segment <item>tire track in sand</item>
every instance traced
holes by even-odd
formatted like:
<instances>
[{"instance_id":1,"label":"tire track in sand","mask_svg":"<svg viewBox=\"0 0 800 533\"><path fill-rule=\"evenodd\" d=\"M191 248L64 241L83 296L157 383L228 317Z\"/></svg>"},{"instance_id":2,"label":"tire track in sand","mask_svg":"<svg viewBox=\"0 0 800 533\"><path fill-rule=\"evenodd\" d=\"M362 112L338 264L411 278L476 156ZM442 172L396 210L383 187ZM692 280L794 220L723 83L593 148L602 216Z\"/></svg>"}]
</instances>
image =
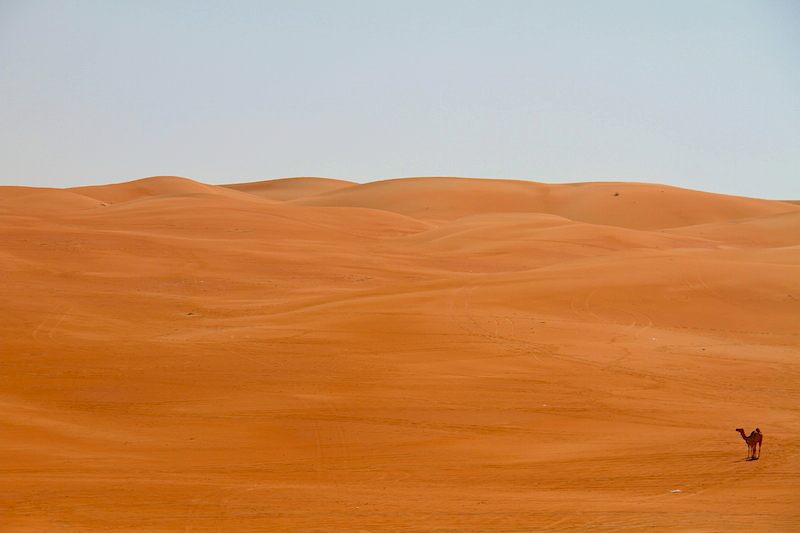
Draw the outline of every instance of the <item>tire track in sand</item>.
<instances>
[{"instance_id":1,"label":"tire track in sand","mask_svg":"<svg viewBox=\"0 0 800 533\"><path fill-rule=\"evenodd\" d=\"M67 317L71 315L75 306L71 305L66 311L62 312L51 313L43 319L40 323L32 332L32 337L35 342L42 345L47 346L63 347L66 346L56 341L53 336Z\"/></svg>"},{"instance_id":2,"label":"tire track in sand","mask_svg":"<svg viewBox=\"0 0 800 533\"><path fill-rule=\"evenodd\" d=\"M470 334L478 336L494 343L504 345L532 356L541 363L540 356L552 356L552 351L546 344L539 344L517 339L515 333L517 329L515 319L504 315L482 315L495 325L494 331L480 324L472 310L472 295L479 286L478 284L465 284L454 291L451 295L449 302L449 314L452 321ZM503 334L500 320L506 322L510 331L510 336ZM494 357L508 357L507 354Z\"/></svg>"}]
</instances>

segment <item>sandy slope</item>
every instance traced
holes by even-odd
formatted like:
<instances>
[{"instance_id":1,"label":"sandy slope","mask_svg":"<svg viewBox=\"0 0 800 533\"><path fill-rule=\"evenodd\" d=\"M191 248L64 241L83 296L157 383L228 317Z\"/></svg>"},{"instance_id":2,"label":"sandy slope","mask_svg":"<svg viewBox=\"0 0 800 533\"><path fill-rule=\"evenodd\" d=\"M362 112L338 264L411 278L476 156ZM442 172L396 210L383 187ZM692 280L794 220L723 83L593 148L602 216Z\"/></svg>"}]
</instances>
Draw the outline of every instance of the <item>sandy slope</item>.
<instances>
[{"instance_id":1,"label":"sandy slope","mask_svg":"<svg viewBox=\"0 0 800 533\"><path fill-rule=\"evenodd\" d=\"M360 185L314 177L216 187L177 177L156 177L129 183L61 190L0 187L0 271L3 351L0 398L3 486L0 492L0 531L450 531L795 531L800 529L800 287L800 205L717 195L656 185L620 183L553 185L497 180L418 178ZM765 433L763 458L745 462L746 446L733 429L758 427Z\"/></svg>"},{"instance_id":2,"label":"sandy slope","mask_svg":"<svg viewBox=\"0 0 800 533\"><path fill-rule=\"evenodd\" d=\"M356 185L355 183L349 181L310 177L296 177L256 182L225 185L223 187L244 192L255 195L282 201L293 200L325 193L339 189Z\"/></svg>"},{"instance_id":3,"label":"sandy slope","mask_svg":"<svg viewBox=\"0 0 800 533\"><path fill-rule=\"evenodd\" d=\"M292 201L296 205L349 206L374 208L430 220L452 220L480 213L546 213L559 215L576 221L648 230L701 224L784 212L795 207L782 202L712 194L660 185L607 183L583 183L556 185L520 181L437 177L433 178L411 178L381 181L334 190Z\"/></svg>"}]
</instances>

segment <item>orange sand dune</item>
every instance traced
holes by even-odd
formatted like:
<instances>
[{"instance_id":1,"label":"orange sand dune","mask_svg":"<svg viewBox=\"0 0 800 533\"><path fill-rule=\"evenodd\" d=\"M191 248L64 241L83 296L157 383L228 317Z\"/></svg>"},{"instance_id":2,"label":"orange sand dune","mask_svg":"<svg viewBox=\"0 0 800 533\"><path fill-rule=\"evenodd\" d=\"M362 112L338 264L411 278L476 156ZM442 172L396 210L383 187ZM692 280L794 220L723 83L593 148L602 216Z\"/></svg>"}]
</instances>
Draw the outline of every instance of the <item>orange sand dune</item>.
<instances>
[{"instance_id":1,"label":"orange sand dune","mask_svg":"<svg viewBox=\"0 0 800 533\"><path fill-rule=\"evenodd\" d=\"M59 190L50 188L40 187L12 186L0 186L0 201L4 201L13 198L30 195L41 192Z\"/></svg>"},{"instance_id":2,"label":"orange sand dune","mask_svg":"<svg viewBox=\"0 0 800 533\"><path fill-rule=\"evenodd\" d=\"M290 531L295 532L410 531L464 532L587 531L796 531L800 528L800 387L800 205L719 195L655 185L611 183L560 185L494 180L418 178L363 184L310 177L217 187L173 176L66 190L0 187L0 338L3 344L0 397L3 488L0 492L0 530L14 532L110 530L132 532ZM764 432L763 457L751 462L737 428Z\"/></svg>"},{"instance_id":3,"label":"orange sand dune","mask_svg":"<svg viewBox=\"0 0 800 533\"><path fill-rule=\"evenodd\" d=\"M102 205L99 200L66 190L29 188L26 194L15 194L22 191L15 191L11 194L6 194L5 198L0 195L0 208L23 214L37 213L48 214L54 212L65 212L96 208Z\"/></svg>"},{"instance_id":4,"label":"orange sand dune","mask_svg":"<svg viewBox=\"0 0 800 533\"><path fill-rule=\"evenodd\" d=\"M203 184L189 179L173 176L157 176L125 183L109 185L78 187L69 189L70 191L103 201L108 204L115 204L145 198L165 196L183 196L199 194L210 194L244 199L240 193L227 188Z\"/></svg>"},{"instance_id":5,"label":"orange sand dune","mask_svg":"<svg viewBox=\"0 0 800 533\"><path fill-rule=\"evenodd\" d=\"M681 228L672 229L668 233L699 237L722 244L757 247L775 247L800 245L800 211L785 212L755 217L739 220L732 220Z\"/></svg>"},{"instance_id":6,"label":"orange sand dune","mask_svg":"<svg viewBox=\"0 0 800 533\"><path fill-rule=\"evenodd\" d=\"M225 185L223 187L282 201L291 200L312 196L339 189L356 185L354 182L322 178L306 177L296 177L256 182Z\"/></svg>"},{"instance_id":7,"label":"orange sand dune","mask_svg":"<svg viewBox=\"0 0 800 533\"><path fill-rule=\"evenodd\" d=\"M719 195L660 185L628 183L586 183L555 185L519 181L453 178L408 178L376 182L336 190L294 201L298 205L359 206L391 211L422 219L447 221L481 213L551 213L577 221L639 229L657 229L705 223L784 212L796 208L783 202Z\"/></svg>"},{"instance_id":8,"label":"orange sand dune","mask_svg":"<svg viewBox=\"0 0 800 533\"><path fill-rule=\"evenodd\" d=\"M620 227L596 225L573 221L556 215L524 213L503 213L468 216L410 236L407 240L412 249L423 251L430 255L444 258L469 256L471 273L487 269L491 271L524 270L573 259L603 255L626 249L669 249L709 246L704 239L691 237L638 231Z\"/></svg>"}]
</instances>

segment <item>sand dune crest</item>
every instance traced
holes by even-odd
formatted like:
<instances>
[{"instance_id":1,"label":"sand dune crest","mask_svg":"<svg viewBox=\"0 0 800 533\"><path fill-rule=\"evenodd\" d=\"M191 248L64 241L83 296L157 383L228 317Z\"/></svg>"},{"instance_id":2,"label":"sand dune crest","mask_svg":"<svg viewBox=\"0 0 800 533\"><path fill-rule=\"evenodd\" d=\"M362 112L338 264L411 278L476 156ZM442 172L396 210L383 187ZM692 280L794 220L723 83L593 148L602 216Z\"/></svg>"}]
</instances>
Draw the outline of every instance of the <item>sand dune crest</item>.
<instances>
[{"instance_id":1,"label":"sand dune crest","mask_svg":"<svg viewBox=\"0 0 800 533\"><path fill-rule=\"evenodd\" d=\"M208 185L185 178L173 176L155 176L129 182L109 185L79 187L68 189L69 191L100 200L108 204L116 204L144 198L170 195L174 196L198 194L212 194L236 197L237 193L230 189Z\"/></svg>"},{"instance_id":2,"label":"sand dune crest","mask_svg":"<svg viewBox=\"0 0 800 533\"><path fill-rule=\"evenodd\" d=\"M303 177L296 177L256 182L224 185L223 187L244 192L255 195L282 201L292 200L317 195L355 185L355 182L325 178Z\"/></svg>"},{"instance_id":3,"label":"sand dune crest","mask_svg":"<svg viewBox=\"0 0 800 533\"><path fill-rule=\"evenodd\" d=\"M103 204L100 200L67 190L51 189L39 189L31 188L26 195L23 191L15 191L23 194L10 194L4 199L0 200L0 208L5 208L18 213L39 214L46 214L75 211L79 211L101 207Z\"/></svg>"},{"instance_id":4,"label":"sand dune crest","mask_svg":"<svg viewBox=\"0 0 800 533\"><path fill-rule=\"evenodd\" d=\"M364 184L332 191L294 201L298 205L355 206L391 211L426 220L445 221L482 213L549 213L582 222L649 230L684 226L777 213L795 209L789 203L721 195L651 184L594 183L555 185L507 180L490 180L455 178L408 178Z\"/></svg>"}]
</instances>

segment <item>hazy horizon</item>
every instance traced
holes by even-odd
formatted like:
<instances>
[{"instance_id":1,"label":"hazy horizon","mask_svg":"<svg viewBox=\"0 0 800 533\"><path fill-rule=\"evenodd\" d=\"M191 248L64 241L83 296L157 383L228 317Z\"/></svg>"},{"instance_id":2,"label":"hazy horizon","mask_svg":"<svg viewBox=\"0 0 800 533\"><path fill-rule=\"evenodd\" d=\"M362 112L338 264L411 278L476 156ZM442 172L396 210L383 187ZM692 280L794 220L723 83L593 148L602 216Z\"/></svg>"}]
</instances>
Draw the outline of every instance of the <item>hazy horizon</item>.
<instances>
[{"instance_id":1,"label":"hazy horizon","mask_svg":"<svg viewBox=\"0 0 800 533\"><path fill-rule=\"evenodd\" d=\"M596 181L651 182L718 193L784 200L800 200L800 7L792 1L688 2L386 2L342 1L67 3L50 1L0 2L0 185L63 187L123 182L155 175L177 175L210 184L240 183L296 176L315 176L361 182L416 176L451 176L529 180L548 183Z\"/></svg>"}]
</instances>

